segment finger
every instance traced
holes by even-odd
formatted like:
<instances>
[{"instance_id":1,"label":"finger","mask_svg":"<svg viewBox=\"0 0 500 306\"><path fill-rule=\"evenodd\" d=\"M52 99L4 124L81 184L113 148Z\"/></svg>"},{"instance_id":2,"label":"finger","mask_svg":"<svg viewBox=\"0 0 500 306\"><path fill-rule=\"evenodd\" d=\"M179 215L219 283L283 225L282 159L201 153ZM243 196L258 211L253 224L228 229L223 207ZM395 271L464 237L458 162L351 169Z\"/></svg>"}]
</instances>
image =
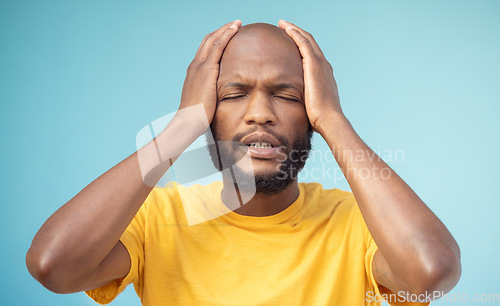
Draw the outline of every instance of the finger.
<instances>
[{"instance_id":1,"label":"finger","mask_svg":"<svg viewBox=\"0 0 500 306\"><path fill-rule=\"evenodd\" d=\"M290 27L295 29L299 31L302 35L308 38L311 42L315 43L319 50L319 46L312 35L303 29L292 23L284 20L280 20L279 22L279 26L284 29L286 30L286 28Z\"/></svg>"},{"instance_id":2,"label":"finger","mask_svg":"<svg viewBox=\"0 0 500 306\"><path fill-rule=\"evenodd\" d=\"M208 52L207 56L207 60L208 62L217 63L219 62L223 52L231 38L236 34L239 28L236 24L233 24L233 25L226 29L221 35L218 40L214 41L211 44L210 49Z\"/></svg>"},{"instance_id":3,"label":"finger","mask_svg":"<svg viewBox=\"0 0 500 306\"><path fill-rule=\"evenodd\" d=\"M286 33L289 34L289 29L287 28L291 28L299 32L302 36L306 38L310 41L312 48L317 56L324 57L324 55L321 49L311 34L292 23L284 20L280 20L279 23L279 27L285 30Z\"/></svg>"},{"instance_id":4,"label":"finger","mask_svg":"<svg viewBox=\"0 0 500 306\"><path fill-rule=\"evenodd\" d=\"M300 53L304 59L309 58L316 58L319 56L315 50L314 51L313 43L312 41L300 33L297 29L289 27L285 30L287 34L291 37L297 46L298 46Z\"/></svg>"},{"instance_id":5,"label":"finger","mask_svg":"<svg viewBox=\"0 0 500 306\"><path fill-rule=\"evenodd\" d=\"M242 23L241 20L236 20L234 21L226 24L220 28L206 36L205 37L196 55L196 57L200 57L204 59L206 58L208 53L212 46L213 42L213 41L217 41L223 33L233 25L237 25L237 28L241 27Z\"/></svg>"},{"instance_id":6,"label":"finger","mask_svg":"<svg viewBox=\"0 0 500 306\"><path fill-rule=\"evenodd\" d=\"M206 41L210 34L209 34L205 36L202 41L196 53L195 58L198 58L201 51Z\"/></svg>"},{"instance_id":7,"label":"finger","mask_svg":"<svg viewBox=\"0 0 500 306\"><path fill-rule=\"evenodd\" d=\"M241 20L235 20L235 21L228 23L224 25L220 28L206 35L203 40L195 56L196 57L198 57L202 51L207 40L213 38L215 35L216 37L218 33L228 28L233 24L237 24L239 28L240 26L241 28Z\"/></svg>"},{"instance_id":8,"label":"finger","mask_svg":"<svg viewBox=\"0 0 500 306\"><path fill-rule=\"evenodd\" d=\"M221 30L222 29L226 29L226 28L231 26L234 23L240 22L240 27L241 25L241 21L237 20L232 22L231 22L224 25L220 28L206 35L203 40L199 47L195 56L195 58L199 56L202 51L207 40L217 33L217 31Z\"/></svg>"}]
</instances>

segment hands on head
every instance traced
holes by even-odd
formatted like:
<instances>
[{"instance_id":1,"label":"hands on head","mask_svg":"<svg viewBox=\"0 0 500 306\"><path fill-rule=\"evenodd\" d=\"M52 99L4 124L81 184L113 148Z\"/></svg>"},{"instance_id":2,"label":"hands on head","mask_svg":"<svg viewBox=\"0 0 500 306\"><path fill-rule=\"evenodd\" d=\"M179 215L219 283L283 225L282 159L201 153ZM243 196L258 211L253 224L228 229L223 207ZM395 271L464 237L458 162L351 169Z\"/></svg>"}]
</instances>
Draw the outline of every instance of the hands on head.
<instances>
[{"instance_id":1,"label":"hands on head","mask_svg":"<svg viewBox=\"0 0 500 306\"><path fill-rule=\"evenodd\" d=\"M219 73L219 62L223 52L229 41L237 32L243 23L239 20L225 24L225 25L213 32L205 36L193 60L187 70L186 78L183 86L180 109L202 103L205 109L208 121L211 122L216 109L217 95L216 83Z\"/></svg>"},{"instance_id":2,"label":"hands on head","mask_svg":"<svg viewBox=\"0 0 500 306\"><path fill-rule=\"evenodd\" d=\"M333 70L312 35L292 23L280 19L279 26L295 43L302 57L303 75L304 86L302 95L308 119L313 129L321 133L321 122L326 121L327 115L338 114L343 116L339 100L337 86L333 74ZM188 67L187 74L183 89L180 108L183 108L201 103L203 104L209 124L212 122L217 107L218 95L217 82L220 70L220 61L224 51L229 42L241 28L242 23L239 19L223 26L215 31L205 36L192 62Z\"/></svg>"},{"instance_id":3,"label":"hands on head","mask_svg":"<svg viewBox=\"0 0 500 306\"><path fill-rule=\"evenodd\" d=\"M312 35L292 23L280 19L279 27L285 30L288 35L292 38L298 47L303 59L304 80L305 86L304 90L306 111L312 127L321 134L322 130L321 123L331 118L330 115L343 117L343 113L340 104L337 85L333 75L333 68L325 57L319 46Z\"/></svg>"}]
</instances>

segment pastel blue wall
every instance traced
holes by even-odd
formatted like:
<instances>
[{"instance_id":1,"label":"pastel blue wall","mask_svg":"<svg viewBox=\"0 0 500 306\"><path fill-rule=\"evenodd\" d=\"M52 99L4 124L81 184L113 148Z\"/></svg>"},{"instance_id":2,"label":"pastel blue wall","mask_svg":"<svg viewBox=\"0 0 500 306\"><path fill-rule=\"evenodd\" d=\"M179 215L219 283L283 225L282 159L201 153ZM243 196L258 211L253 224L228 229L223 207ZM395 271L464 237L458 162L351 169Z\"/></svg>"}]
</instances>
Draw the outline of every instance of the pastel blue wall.
<instances>
[{"instance_id":1,"label":"pastel blue wall","mask_svg":"<svg viewBox=\"0 0 500 306\"><path fill-rule=\"evenodd\" d=\"M95 305L84 294L56 295L46 290L30 277L24 263L24 256L36 231L51 214L90 182L134 151L136 133L150 121L176 110L186 70L204 35L237 18L245 23L266 22L275 24L281 18L294 22L313 34L333 66L339 87L343 108L357 131L368 144L380 152L404 151L404 158L388 156L388 161L441 219L455 236L462 249L463 277L452 293L468 294L499 293L500 203L497 193L499 183L500 81L500 1L491 0L445 1L291 1L211 1L201 2L135 1L0 1L0 12L0 169L3 246L0 254L3 274L0 283L3 305ZM139 305L134 290L130 287L113 305ZM345 181L322 177L318 180L328 187L348 188ZM315 149L321 151L327 147L318 134L314 142ZM306 170L321 166L321 160L313 160ZM434 305L453 304L440 301Z\"/></svg>"}]
</instances>

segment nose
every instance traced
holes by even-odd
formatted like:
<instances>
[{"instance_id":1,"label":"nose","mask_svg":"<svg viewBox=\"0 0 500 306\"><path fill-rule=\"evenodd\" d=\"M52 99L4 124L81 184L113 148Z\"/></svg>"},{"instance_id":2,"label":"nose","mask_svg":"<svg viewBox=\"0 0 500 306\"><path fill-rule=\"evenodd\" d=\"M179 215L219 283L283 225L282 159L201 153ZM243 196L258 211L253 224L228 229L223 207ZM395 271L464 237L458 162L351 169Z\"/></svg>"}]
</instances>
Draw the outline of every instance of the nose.
<instances>
[{"instance_id":1,"label":"nose","mask_svg":"<svg viewBox=\"0 0 500 306\"><path fill-rule=\"evenodd\" d=\"M244 117L244 121L249 125L253 124L262 125L268 124L269 125L276 125L277 118L273 108L272 97L267 95L263 93L254 93L250 98L247 103L247 108Z\"/></svg>"}]
</instances>

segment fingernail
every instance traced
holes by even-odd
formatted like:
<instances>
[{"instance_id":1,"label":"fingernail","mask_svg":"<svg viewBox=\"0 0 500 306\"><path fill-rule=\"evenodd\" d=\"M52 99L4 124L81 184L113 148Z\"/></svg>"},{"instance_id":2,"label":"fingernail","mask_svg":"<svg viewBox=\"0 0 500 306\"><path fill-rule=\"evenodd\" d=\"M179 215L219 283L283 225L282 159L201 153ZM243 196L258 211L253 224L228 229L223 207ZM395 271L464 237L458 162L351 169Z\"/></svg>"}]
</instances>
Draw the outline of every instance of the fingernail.
<instances>
[{"instance_id":1,"label":"fingernail","mask_svg":"<svg viewBox=\"0 0 500 306\"><path fill-rule=\"evenodd\" d=\"M235 29L236 29L239 27L235 24L234 24L230 26L230 28Z\"/></svg>"},{"instance_id":2,"label":"fingernail","mask_svg":"<svg viewBox=\"0 0 500 306\"><path fill-rule=\"evenodd\" d=\"M287 27L286 30L290 30L294 28L291 27Z\"/></svg>"}]
</instances>

